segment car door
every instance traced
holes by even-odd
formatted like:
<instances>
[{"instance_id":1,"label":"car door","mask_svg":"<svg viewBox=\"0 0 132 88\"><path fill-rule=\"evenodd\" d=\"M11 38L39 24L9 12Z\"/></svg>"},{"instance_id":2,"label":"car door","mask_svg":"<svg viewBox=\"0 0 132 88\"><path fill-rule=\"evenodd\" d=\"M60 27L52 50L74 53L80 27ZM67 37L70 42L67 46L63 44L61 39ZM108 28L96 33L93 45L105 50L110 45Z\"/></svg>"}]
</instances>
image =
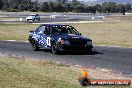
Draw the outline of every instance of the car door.
<instances>
[{"instance_id":1,"label":"car door","mask_svg":"<svg viewBox=\"0 0 132 88\"><path fill-rule=\"evenodd\" d=\"M38 27L33 36L35 37L33 37L37 42L37 44L39 45L40 49L41 47L46 45L46 40L44 35L44 31L46 26L42 25L43 26Z\"/></svg>"},{"instance_id":2,"label":"car door","mask_svg":"<svg viewBox=\"0 0 132 88\"><path fill-rule=\"evenodd\" d=\"M51 45L51 35L50 37L51 33L50 35L51 31L51 30L50 26L46 26L44 31L44 35L46 40L47 47L50 47Z\"/></svg>"},{"instance_id":3,"label":"car door","mask_svg":"<svg viewBox=\"0 0 132 88\"><path fill-rule=\"evenodd\" d=\"M36 16L36 20L40 21L38 20L40 20L40 17L37 13Z\"/></svg>"},{"instance_id":4,"label":"car door","mask_svg":"<svg viewBox=\"0 0 132 88\"><path fill-rule=\"evenodd\" d=\"M46 26L42 25L44 26L40 26L37 32L37 36L38 42L40 48L47 48L51 46L50 41L51 40L50 35L50 27Z\"/></svg>"}]
</instances>

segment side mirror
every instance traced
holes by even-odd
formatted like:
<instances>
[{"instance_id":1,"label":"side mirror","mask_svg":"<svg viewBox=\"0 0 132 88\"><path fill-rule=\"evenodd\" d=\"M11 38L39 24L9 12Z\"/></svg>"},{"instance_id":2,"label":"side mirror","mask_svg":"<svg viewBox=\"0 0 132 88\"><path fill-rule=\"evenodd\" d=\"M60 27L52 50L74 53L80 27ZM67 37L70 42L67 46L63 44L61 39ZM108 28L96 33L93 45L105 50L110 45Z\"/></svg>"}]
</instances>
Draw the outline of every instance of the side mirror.
<instances>
[{"instance_id":1,"label":"side mirror","mask_svg":"<svg viewBox=\"0 0 132 88\"><path fill-rule=\"evenodd\" d=\"M44 34L49 35L50 34L49 31L44 31Z\"/></svg>"},{"instance_id":2,"label":"side mirror","mask_svg":"<svg viewBox=\"0 0 132 88\"><path fill-rule=\"evenodd\" d=\"M44 31L44 34L47 34L47 31Z\"/></svg>"},{"instance_id":3,"label":"side mirror","mask_svg":"<svg viewBox=\"0 0 132 88\"><path fill-rule=\"evenodd\" d=\"M28 31L31 32L35 32L33 31Z\"/></svg>"}]
</instances>

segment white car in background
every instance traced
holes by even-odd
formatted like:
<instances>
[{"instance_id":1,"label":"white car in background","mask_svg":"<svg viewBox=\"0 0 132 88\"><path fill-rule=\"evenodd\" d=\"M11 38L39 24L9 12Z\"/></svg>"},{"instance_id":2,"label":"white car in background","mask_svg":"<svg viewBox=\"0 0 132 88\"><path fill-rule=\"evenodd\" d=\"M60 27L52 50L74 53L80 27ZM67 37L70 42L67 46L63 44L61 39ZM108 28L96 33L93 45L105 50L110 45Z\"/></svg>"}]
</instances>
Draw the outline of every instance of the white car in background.
<instances>
[{"instance_id":1,"label":"white car in background","mask_svg":"<svg viewBox=\"0 0 132 88\"><path fill-rule=\"evenodd\" d=\"M37 14L30 14L27 18L26 16L26 21L40 21L40 16Z\"/></svg>"},{"instance_id":2,"label":"white car in background","mask_svg":"<svg viewBox=\"0 0 132 88\"><path fill-rule=\"evenodd\" d=\"M68 18L68 16L66 15L51 15L50 18Z\"/></svg>"}]
</instances>

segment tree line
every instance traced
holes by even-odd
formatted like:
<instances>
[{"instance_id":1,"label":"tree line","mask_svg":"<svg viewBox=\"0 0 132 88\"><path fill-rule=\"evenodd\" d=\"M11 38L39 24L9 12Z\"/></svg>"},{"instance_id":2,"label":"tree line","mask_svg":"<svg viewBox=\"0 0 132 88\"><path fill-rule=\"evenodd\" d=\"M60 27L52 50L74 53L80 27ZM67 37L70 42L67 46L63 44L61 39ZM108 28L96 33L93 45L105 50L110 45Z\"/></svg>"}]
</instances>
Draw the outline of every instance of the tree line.
<instances>
[{"instance_id":1,"label":"tree line","mask_svg":"<svg viewBox=\"0 0 132 88\"><path fill-rule=\"evenodd\" d=\"M131 4L127 3L128 4L119 4L112 2L105 2L101 4L89 5L83 4L80 2L76 0L72 0L70 3L68 0L56 0L56 2L45 2L41 3L37 1L39 0L34 1L30 0L0 0L0 10L5 11L11 12L26 11L41 12L39 11L44 12L68 12L85 13L92 13L94 14L98 12L99 13L120 13L125 14L125 12L131 10L132 8L131 9Z\"/></svg>"}]
</instances>

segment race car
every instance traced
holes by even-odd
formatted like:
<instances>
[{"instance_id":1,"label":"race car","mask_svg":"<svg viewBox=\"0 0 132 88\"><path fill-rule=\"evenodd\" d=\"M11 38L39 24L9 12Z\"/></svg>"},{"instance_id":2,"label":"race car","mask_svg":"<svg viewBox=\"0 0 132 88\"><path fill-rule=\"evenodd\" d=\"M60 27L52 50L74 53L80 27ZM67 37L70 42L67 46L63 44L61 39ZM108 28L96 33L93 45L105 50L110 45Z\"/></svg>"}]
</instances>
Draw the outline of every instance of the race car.
<instances>
[{"instance_id":1,"label":"race car","mask_svg":"<svg viewBox=\"0 0 132 88\"><path fill-rule=\"evenodd\" d=\"M37 14L30 14L27 18L26 16L26 21L40 21L40 16Z\"/></svg>"},{"instance_id":2,"label":"race car","mask_svg":"<svg viewBox=\"0 0 132 88\"><path fill-rule=\"evenodd\" d=\"M32 31L29 32L29 42L30 42L32 46L34 51L37 51L41 49L47 50L51 50L52 53L57 54L63 52L91 52L93 47L92 44L92 40L81 35L81 33L80 33L73 27L69 25L55 24L43 24L39 26L36 30Z\"/></svg>"}]
</instances>

